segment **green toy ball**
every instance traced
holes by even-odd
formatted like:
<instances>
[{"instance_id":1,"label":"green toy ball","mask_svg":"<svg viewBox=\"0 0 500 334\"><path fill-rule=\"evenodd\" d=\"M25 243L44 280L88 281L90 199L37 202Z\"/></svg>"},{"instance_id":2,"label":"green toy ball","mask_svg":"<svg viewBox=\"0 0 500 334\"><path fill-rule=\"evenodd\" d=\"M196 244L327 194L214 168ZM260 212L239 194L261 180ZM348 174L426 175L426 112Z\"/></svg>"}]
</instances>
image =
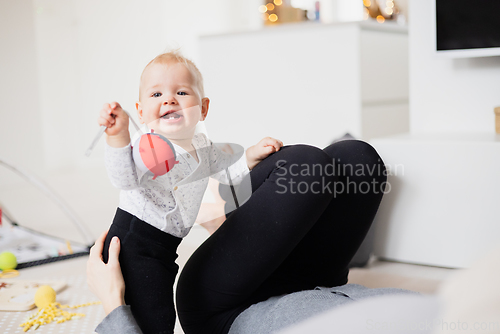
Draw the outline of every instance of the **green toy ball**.
<instances>
[{"instance_id":1,"label":"green toy ball","mask_svg":"<svg viewBox=\"0 0 500 334\"><path fill-rule=\"evenodd\" d=\"M0 270L6 270L15 269L17 266L17 260L14 254L10 252L3 252L1 253L0 254Z\"/></svg>"}]
</instances>

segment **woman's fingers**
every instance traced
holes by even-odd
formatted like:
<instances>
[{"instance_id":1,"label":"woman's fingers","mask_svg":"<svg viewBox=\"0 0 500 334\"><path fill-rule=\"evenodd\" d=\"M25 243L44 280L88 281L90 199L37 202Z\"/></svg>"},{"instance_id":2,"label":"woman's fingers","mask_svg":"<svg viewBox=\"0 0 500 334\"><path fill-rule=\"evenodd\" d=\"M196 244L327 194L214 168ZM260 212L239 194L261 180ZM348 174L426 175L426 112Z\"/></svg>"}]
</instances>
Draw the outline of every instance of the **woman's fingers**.
<instances>
[{"instance_id":1,"label":"woman's fingers","mask_svg":"<svg viewBox=\"0 0 500 334\"><path fill-rule=\"evenodd\" d=\"M114 236L111 241L110 243L109 250L109 255L108 264L111 265L119 265L120 242L118 236Z\"/></svg>"},{"instance_id":2,"label":"woman's fingers","mask_svg":"<svg viewBox=\"0 0 500 334\"><path fill-rule=\"evenodd\" d=\"M117 307L121 305L125 305L124 297L125 285L119 262L118 256L120 251L120 243L118 238L114 237L111 242L109 248L109 260L107 265L102 260L102 252L108 231L106 231L97 239L95 244L91 249L90 256L87 265L87 282L90 289L102 302L106 314L108 314Z\"/></svg>"}]
</instances>

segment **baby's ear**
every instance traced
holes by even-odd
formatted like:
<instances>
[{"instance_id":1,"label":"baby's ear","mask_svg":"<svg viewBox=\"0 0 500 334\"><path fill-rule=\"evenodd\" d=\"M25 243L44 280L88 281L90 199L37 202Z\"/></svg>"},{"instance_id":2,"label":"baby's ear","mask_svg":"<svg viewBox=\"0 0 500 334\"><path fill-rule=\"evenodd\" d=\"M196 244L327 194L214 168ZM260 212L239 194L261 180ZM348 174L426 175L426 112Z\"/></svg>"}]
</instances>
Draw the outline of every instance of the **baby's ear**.
<instances>
[{"instance_id":1,"label":"baby's ear","mask_svg":"<svg viewBox=\"0 0 500 334\"><path fill-rule=\"evenodd\" d=\"M140 101L137 101L135 104L136 109L138 114L139 122L142 124L144 124L144 120L142 118L143 111L142 108Z\"/></svg>"},{"instance_id":2,"label":"baby's ear","mask_svg":"<svg viewBox=\"0 0 500 334\"><path fill-rule=\"evenodd\" d=\"M201 112L201 121L204 121L207 116L209 108L209 104L210 102L209 98L206 97L202 99Z\"/></svg>"}]
</instances>

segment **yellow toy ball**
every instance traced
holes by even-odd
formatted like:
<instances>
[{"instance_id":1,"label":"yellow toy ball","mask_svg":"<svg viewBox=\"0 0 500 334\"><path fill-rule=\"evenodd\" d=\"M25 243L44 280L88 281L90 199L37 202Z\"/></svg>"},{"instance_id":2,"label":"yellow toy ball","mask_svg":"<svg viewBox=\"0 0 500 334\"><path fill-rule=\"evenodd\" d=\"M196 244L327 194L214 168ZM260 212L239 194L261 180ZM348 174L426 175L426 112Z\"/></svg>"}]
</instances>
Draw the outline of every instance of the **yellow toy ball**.
<instances>
[{"instance_id":1,"label":"yellow toy ball","mask_svg":"<svg viewBox=\"0 0 500 334\"><path fill-rule=\"evenodd\" d=\"M4 270L15 269L17 266L17 260L14 254L10 252L3 252L1 253L0 254L0 270Z\"/></svg>"},{"instance_id":2,"label":"yellow toy ball","mask_svg":"<svg viewBox=\"0 0 500 334\"><path fill-rule=\"evenodd\" d=\"M39 287L35 294L35 304L39 309L44 308L56 301L56 294L55 290L51 287L47 285L44 285Z\"/></svg>"}]
</instances>

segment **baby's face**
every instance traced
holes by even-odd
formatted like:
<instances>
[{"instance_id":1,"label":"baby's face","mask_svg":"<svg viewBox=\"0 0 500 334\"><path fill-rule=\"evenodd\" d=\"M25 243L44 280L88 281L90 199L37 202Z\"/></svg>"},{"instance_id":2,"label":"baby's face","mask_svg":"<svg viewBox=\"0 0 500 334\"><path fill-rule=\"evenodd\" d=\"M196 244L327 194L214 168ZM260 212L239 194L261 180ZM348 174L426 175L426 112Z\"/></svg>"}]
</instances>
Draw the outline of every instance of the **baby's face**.
<instances>
[{"instance_id":1,"label":"baby's face","mask_svg":"<svg viewBox=\"0 0 500 334\"><path fill-rule=\"evenodd\" d=\"M196 87L196 83L190 71L182 64L174 62L167 63L154 63L149 65L144 72L141 80L140 99L136 106L141 124L147 123L148 127L158 133L165 135L167 138L180 140L193 138L197 122L204 120L208 111L208 99L205 98L202 100Z\"/></svg>"}]
</instances>

